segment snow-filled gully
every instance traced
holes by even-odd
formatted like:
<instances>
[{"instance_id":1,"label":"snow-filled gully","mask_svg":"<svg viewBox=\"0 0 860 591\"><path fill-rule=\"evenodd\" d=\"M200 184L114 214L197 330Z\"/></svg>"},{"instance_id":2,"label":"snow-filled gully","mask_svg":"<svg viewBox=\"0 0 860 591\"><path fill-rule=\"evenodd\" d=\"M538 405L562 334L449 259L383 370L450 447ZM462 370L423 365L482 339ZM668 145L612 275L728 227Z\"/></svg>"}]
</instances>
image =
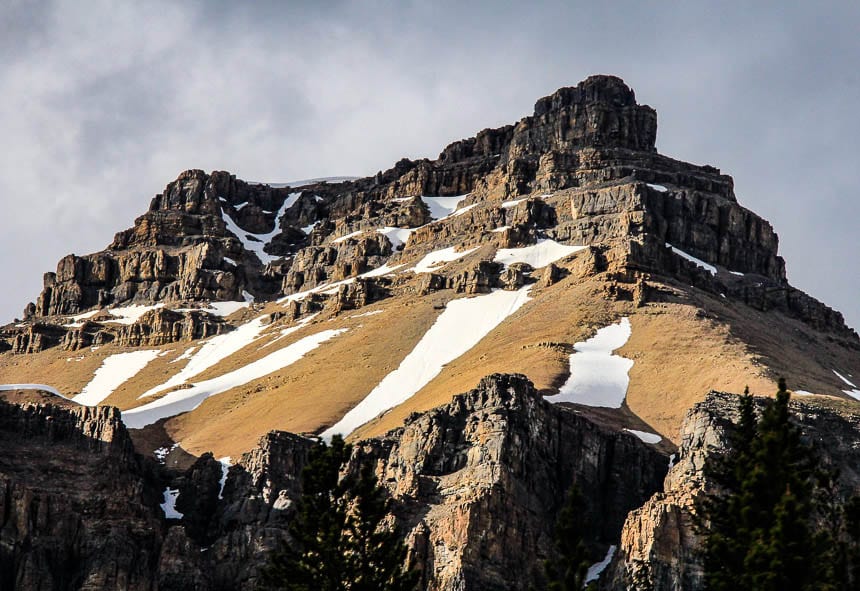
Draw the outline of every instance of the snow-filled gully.
<instances>
[{"instance_id":1,"label":"snow-filled gully","mask_svg":"<svg viewBox=\"0 0 860 591\"><path fill-rule=\"evenodd\" d=\"M392 408L409 399L439 374L444 366L467 352L530 299L528 294L531 286L527 286L515 291L497 291L476 297L459 299L449 302L436 321L409 354L403 359L398 368L387 375L365 398L334 425L321 435L327 440L336 434L348 434L380 413Z\"/></svg>"}]
</instances>

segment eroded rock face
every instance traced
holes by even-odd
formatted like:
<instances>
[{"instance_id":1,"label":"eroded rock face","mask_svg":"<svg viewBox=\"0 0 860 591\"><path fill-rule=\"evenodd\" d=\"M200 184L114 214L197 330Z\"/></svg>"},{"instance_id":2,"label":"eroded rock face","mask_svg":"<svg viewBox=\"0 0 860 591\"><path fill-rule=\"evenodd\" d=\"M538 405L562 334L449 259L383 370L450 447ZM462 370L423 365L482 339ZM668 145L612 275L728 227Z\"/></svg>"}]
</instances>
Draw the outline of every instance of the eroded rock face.
<instances>
[{"instance_id":1,"label":"eroded rock face","mask_svg":"<svg viewBox=\"0 0 860 591\"><path fill-rule=\"evenodd\" d=\"M638 591L695 591L704 589L700 551L702 540L694 528L693 515L696 499L706 492L713 492L713 484L705 477L704 466L710 456L725 452L728 436L739 420L737 395L713 392L704 401L694 406L688 413L681 430L681 444L676 461L666 476L663 491L656 494L641 507L631 512L623 527L620 546L616 558L601 585L602 590L628 589ZM845 407L825 400L802 399L792 401L792 411L806 442L814 446L822 466L839 469L839 489L847 495L860 488L860 450L856 445L860 432L860 417L854 412L847 412Z\"/></svg>"},{"instance_id":2,"label":"eroded rock face","mask_svg":"<svg viewBox=\"0 0 860 591\"><path fill-rule=\"evenodd\" d=\"M593 76L574 87L563 88L537 101L533 114L512 125L481 131L474 137L449 144L435 160L401 160L388 170L369 177L341 183L315 183L296 188L243 182L226 172L185 171L152 200L149 210L102 252L84 256L69 255L60 261L55 272L46 274L40 298L25 309L25 324L64 324L58 318L100 307L207 300L243 301L248 293L260 302L308 290L451 246L509 248L527 246L545 238L593 248L593 273L606 272L617 294L648 295L635 287L653 277L657 281L676 281L718 294L763 311L775 311L798 319L859 349L860 338L844 324L841 314L788 285L776 235L769 223L737 203L732 179L714 167L693 165L657 154L655 147L657 118L654 109L636 103L634 92L615 76ZM450 288L466 293L481 293L500 286L515 288L529 278L507 274L503 278L480 265L417 281L417 293ZM89 329L64 336L45 329L20 328L0 337L13 352L37 352L61 343L69 349L110 335ZM464 212L434 222L421 196L464 196ZM373 289L351 288L326 305L337 311L376 300ZM402 246L376 231L387 227L413 230ZM672 251L667 244L720 269L716 276ZM265 262L254 251L263 248Z\"/></svg>"},{"instance_id":3,"label":"eroded rock face","mask_svg":"<svg viewBox=\"0 0 860 591\"><path fill-rule=\"evenodd\" d=\"M157 492L142 460L133 453L132 444L115 408L103 407L94 408L48 404L11 404L0 400L0 588L12 590L70 589L126 589L146 591L153 589L159 553L162 523L159 514Z\"/></svg>"},{"instance_id":4,"label":"eroded rock face","mask_svg":"<svg viewBox=\"0 0 860 591\"><path fill-rule=\"evenodd\" d=\"M0 561L13 589L42 589L62 580L63 588L200 589L253 589L267 553L289 538L287 531L301 493L301 471L312 441L290 433L272 432L224 474L222 465L207 453L186 472L167 478L135 455L116 409L0 404L0 410L0 494L11 501L0 505ZM596 524L587 541L598 559L618 536L628 511L640 505L656 490L665 474L666 457L627 433L607 430L568 410L546 403L524 376L494 375L442 408L411 418L403 428L356 445L347 471L358 470L361 462L372 462L380 479L392 496L394 516L410 547L410 562L423 568L423 588L432 590L515 589L541 588L541 560L552 552L552 527L566 491L574 481L585 494L588 514ZM184 517L166 522L158 508L165 485L180 491L175 507ZM76 561L45 562L57 548ZM27 468L35 464L54 468L44 472ZM52 521L50 515L69 516Z\"/></svg>"},{"instance_id":5,"label":"eroded rock face","mask_svg":"<svg viewBox=\"0 0 860 591\"><path fill-rule=\"evenodd\" d=\"M380 440L370 440L358 445L355 457L372 457L378 464L377 474L397 503L396 513L412 548L412 559L423 566L426 589L440 590L471 589L527 589L542 582L542 560L552 553L552 526L566 491L575 482L585 495L588 515L596 525L587 540L598 557L615 538L629 510L637 506L665 473L665 457L629 434L605 430L577 414L546 403L524 376L495 375L486 377L475 390L455 398L451 404L408 420L405 426Z\"/></svg>"}]
</instances>

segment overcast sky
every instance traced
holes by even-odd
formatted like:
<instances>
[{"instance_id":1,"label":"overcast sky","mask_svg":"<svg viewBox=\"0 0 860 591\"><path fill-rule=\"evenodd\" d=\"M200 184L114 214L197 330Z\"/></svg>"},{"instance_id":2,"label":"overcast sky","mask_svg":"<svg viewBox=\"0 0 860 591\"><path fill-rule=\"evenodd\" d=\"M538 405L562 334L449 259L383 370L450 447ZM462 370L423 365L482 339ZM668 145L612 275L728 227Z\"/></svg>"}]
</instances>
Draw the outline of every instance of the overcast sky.
<instances>
[{"instance_id":1,"label":"overcast sky","mask_svg":"<svg viewBox=\"0 0 860 591\"><path fill-rule=\"evenodd\" d=\"M10 320L39 294L42 276L66 253L84 254L102 249L148 207L149 200L185 168L227 169L241 178L272 182L306 177L373 174L403 157L435 157L448 142L530 115L535 99L596 73L619 74L658 115L658 149L669 156L718 167L734 177L739 202L771 221L779 234L790 282L845 313L849 324L860 329L860 194L860 2L762 2L542 2L169 2L41 2L0 0L0 268L5 284L0 294L0 320Z\"/></svg>"}]
</instances>

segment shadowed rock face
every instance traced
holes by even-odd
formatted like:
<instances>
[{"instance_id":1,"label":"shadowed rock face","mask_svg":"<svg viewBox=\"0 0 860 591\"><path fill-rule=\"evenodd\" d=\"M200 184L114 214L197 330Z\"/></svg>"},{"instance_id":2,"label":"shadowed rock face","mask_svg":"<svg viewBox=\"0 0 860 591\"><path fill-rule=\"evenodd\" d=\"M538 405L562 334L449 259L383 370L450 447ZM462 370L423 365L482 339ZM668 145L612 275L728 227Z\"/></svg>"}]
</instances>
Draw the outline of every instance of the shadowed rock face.
<instances>
[{"instance_id":1,"label":"shadowed rock face","mask_svg":"<svg viewBox=\"0 0 860 591\"><path fill-rule=\"evenodd\" d=\"M677 591L695 591L704 589L699 551L702 541L695 531L692 516L696 500L705 492L713 492L715 486L705 477L704 466L709 457L725 452L727 439L739 420L737 395L711 392L707 398L689 411L681 431L682 442L674 465L666 476L662 492L657 493L641 507L631 512L623 527L619 551L602 585L602 589L615 589ZM792 412L807 443L814 446L822 466L839 469L838 490L848 497L860 488L860 452L856 445L860 432L860 418L846 403L822 399L801 399L792 402ZM760 398L758 402L760 410L763 402Z\"/></svg>"},{"instance_id":2,"label":"shadowed rock face","mask_svg":"<svg viewBox=\"0 0 860 591\"><path fill-rule=\"evenodd\" d=\"M23 403L19 405L0 400L0 588L7 590L78 589L115 589L150 590L161 544L162 521L158 507L159 492L140 457L134 454L131 442L116 409L108 407L90 408L71 405Z\"/></svg>"},{"instance_id":3,"label":"shadowed rock face","mask_svg":"<svg viewBox=\"0 0 860 591\"><path fill-rule=\"evenodd\" d=\"M79 590L85 580L99 588L170 589L252 589L267 552L284 539L301 491L300 475L311 441L289 433L272 432L232 467L222 489L222 464L205 454L185 474L160 475L133 453L116 409L1 404L0 409L0 440L16 442L0 449L0 491L5 491L0 562L16 589L62 588ZM598 558L618 535L626 515L656 491L666 471L666 458L630 434L604 429L571 411L546 403L523 376L494 375L445 406L410 419L404 428L357 444L347 471L357 471L362 462L370 462L394 501L393 514L410 547L410 561L424 570L424 589L526 589L541 582L541 560L551 553L552 525L567 489L576 481L585 495L588 515L595 525L587 540ZM157 506L164 486L180 489L176 507L185 517L165 523ZM46 564L49 555L59 550L70 559ZM55 522L48 515L67 516ZM34 465L54 470L32 470Z\"/></svg>"}]
</instances>

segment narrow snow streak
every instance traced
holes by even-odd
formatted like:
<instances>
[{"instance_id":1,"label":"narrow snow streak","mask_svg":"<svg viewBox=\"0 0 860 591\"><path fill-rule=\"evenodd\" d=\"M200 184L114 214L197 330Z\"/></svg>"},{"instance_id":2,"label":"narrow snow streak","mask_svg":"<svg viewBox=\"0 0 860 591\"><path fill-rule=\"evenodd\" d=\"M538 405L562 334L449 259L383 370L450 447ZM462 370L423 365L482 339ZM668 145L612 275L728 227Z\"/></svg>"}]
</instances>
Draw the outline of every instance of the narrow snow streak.
<instances>
[{"instance_id":1,"label":"narrow snow streak","mask_svg":"<svg viewBox=\"0 0 860 591\"><path fill-rule=\"evenodd\" d=\"M364 231L358 230L332 240L332 244L338 244L343 242L351 238L361 235Z\"/></svg>"},{"instance_id":2,"label":"narrow snow streak","mask_svg":"<svg viewBox=\"0 0 860 591\"><path fill-rule=\"evenodd\" d=\"M718 274L716 267L697 258L675 247L668 243L665 243L674 253L689 261L694 263L714 275Z\"/></svg>"},{"instance_id":3,"label":"narrow snow streak","mask_svg":"<svg viewBox=\"0 0 860 591\"><path fill-rule=\"evenodd\" d=\"M630 429L625 428L624 430L636 436L641 440L646 443L651 444L656 444L663 440L661 436L653 433Z\"/></svg>"},{"instance_id":4,"label":"narrow snow streak","mask_svg":"<svg viewBox=\"0 0 860 591\"><path fill-rule=\"evenodd\" d=\"M246 231L239 227L226 211L222 207L222 217L229 231L237 237L247 251L254 253L263 265L265 265L281 257L271 255L265 252L264 248L275 236L281 232L280 221L285 212L297 201L300 196L300 192L290 193L275 216L273 230L265 234L254 234Z\"/></svg>"},{"instance_id":5,"label":"narrow snow streak","mask_svg":"<svg viewBox=\"0 0 860 591\"><path fill-rule=\"evenodd\" d=\"M502 208L507 209L512 208L523 202L527 200L527 198L520 198L522 199L518 199L504 202L501 205Z\"/></svg>"},{"instance_id":6,"label":"narrow snow streak","mask_svg":"<svg viewBox=\"0 0 860 591\"><path fill-rule=\"evenodd\" d=\"M506 267L515 263L525 263L536 269L547 265L588 247L580 246L564 245L549 239L543 239L532 245L526 247L505 249L498 249L493 262L501 263Z\"/></svg>"},{"instance_id":7,"label":"narrow snow streak","mask_svg":"<svg viewBox=\"0 0 860 591\"><path fill-rule=\"evenodd\" d=\"M264 315L248 322L225 334L215 336L205 341L200 348L191 358L184 368L162 384L154 387L140 395L138 399L147 397L164 390L185 384L188 380L237 352L258 338L265 329L264 320L268 319L268 315Z\"/></svg>"},{"instance_id":8,"label":"narrow snow streak","mask_svg":"<svg viewBox=\"0 0 860 591\"><path fill-rule=\"evenodd\" d=\"M439 374L444 366L467 352L476 345L488 334L529 300L530 285L515 291L496 291L486 295L459 299L450 302L415 347L403 360L397 369L387 375L362 401L322 435L327 439L338 433L346 435L379 414L409 399Z\"/></svg>"},{"instance_id":9,"label":"narrow snow streak","mask_svg":"<svg viewBox=\"0 0 860 591\"><path fill-rule=\"evenodd\" d=\"M441 265L461 258L478 249L478 246L458 253L453 246L451 247L431 252L426 255L413 267L407 271L411 270L416 273L426 273L434 270Z\"/></svg>"},{"instance_id":10,"label":"narrow snow streak","mask_svg":"<svg viewBox=\"0 0 860 591\"><path fill-rule=\"evenodd\" d=\"M174 311L182 313L184 312L201 311L218 316L223 317L229 316L239 310L247 308L253 301L253 296L247 292L243 292L243 297L246 297L245 301L230 301L212 302L204 307L184 308L179 308Z\"/></svg>"},{"instance_id":11,"label":"narrow snow streak","mask_svg":"<svg viewBox=\"0 0 860 591\"><path fill-rule=\"evenodd\" d=\"M162 419L195 409L207 398L222 393L278 371L296 362L328 340L346 331L345 329L323 331L303 338L298 341L249 364L221 376L197 383L189 388L174 391L155 401L123 412L123 421L128 428L141 428Z\"/></svg>"},{"instance_id":12,"label":"narrow snow streak","mask_svg":"<svg viewBox=\"0 0 860 591\"><path fill-rule=\"evenodd\" d=\"M112 355L104 359L101 366L96 370L92 379L72 401L87 406L96 406L109 396L122 384L136 375L154 359L160 354L160 350L141 350Z\"/></svg>"},{"instance_id":13,"label":"narrow snow streak","mask_svg":"<svg viewBox=\"0 0 860 591\"><path fill-rule=\"evenodd\" d=\"M547 396L547 400L554 403L567 402L599 407L620 408L624 401L629 383L628 373L634 364L632 360L611 354L613 351L623 346L632 334L629 318L625 317L619 322L600 329L593 337L584 342L574 343L574 352L570 357L570 376L557 395Z\"/></svg>"},{"instance_id":14,"label":"narrow snow streak","mask_svg":"<svg viewBox=\"0 0 860 591\"><path fill-rule=\"evenodd\" d=\"M391 243L393 250L397 251L399 247L407 242L409 237L413 231L413 229L408 228L384 227L376 230L377 232L386 236Z\"/></svg>"},{"instance_id":15,"label":"narrow snow streak","mask_svg":"<svg viewBox=\"0 0 860 591\"><path fill-rule=\"evenodd\" d=\"M649 187L660 192L667 192L668 190L665 186L657 184L646 183Z\"/></svg>"},{"instance_id":16,"label":"narrow snow streak","mask_svg":"<svg viewBox=\"0 0 860 591\"><path fill-rule=\"evenodd\" d=\"M27 390L35 390L44 391L64 399L67 400L72 400L61 393L58 390L51 386L43 384L33 383L18 383L16 384L0 384L0 391Z\"/></svg>"},{"instance_id":17,"label":"narrow snow streak","mask_svg":"<svg viewBox=\"0 0 860 591\"><path fill-rule=\"evenodd\" d=\"M616 545L611 545L608 550L606 555L603 560L589 567L586 574L585 584L587 584L598 579L607 566L610 564L616 550Z\"/></svg>"},{"instance_id":18,"label":"narrow snow streak","mask_svg":"<svg viewBox=\"0 0 860 591\"><path fill-rule=\"evenodd\" d=\"M231 457L228 456L221 458L218 460L221 465L222 474L219 483L220 486L219 491L218 498L223 500L223 494L227 479L229 469L231 465Z\"/></svg>"},{"instance_id":19,"label":"narrow snow streak","mask_svg":"<svg viewBox=\"0 0 860 591\"><path fill-rule=\"evenodd\" d=\"M844 389L843 392L848 395L856 399L860 400L860 390L854 383L844 376L835 370L832 370L834 374L838 377L845 383L853 389Z\"/></svg>"}]
</instances>

